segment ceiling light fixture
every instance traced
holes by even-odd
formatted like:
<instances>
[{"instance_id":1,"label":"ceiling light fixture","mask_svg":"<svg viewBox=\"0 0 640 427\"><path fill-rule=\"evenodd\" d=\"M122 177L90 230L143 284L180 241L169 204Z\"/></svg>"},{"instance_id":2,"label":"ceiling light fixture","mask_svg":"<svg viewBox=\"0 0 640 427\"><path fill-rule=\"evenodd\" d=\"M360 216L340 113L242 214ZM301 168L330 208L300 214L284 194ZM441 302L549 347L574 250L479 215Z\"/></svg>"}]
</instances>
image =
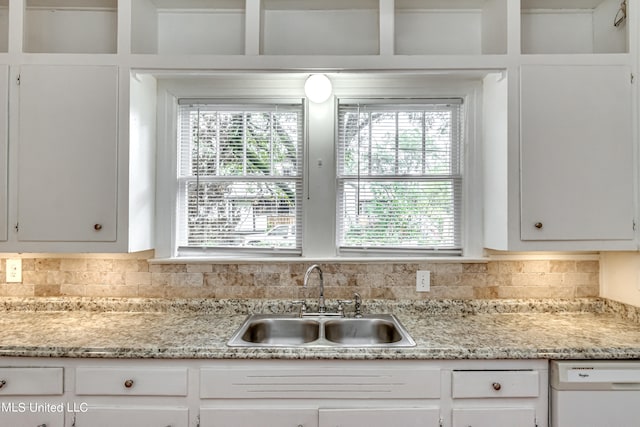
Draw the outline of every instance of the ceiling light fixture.
<instances>
[{"instance_id":1,"label":"ceiling light fixture","mask_svg":"<svg viewBox=\"0 0 640 427\"><path fill-rule=\"evenodd\" d=\"M332 86L331 82L327 76L323 74L313 74L308 77L304 86L304 90L307 97L311 102L318 103L322 103L328 100L332 93Z\"/></svg>"}]
</instances>

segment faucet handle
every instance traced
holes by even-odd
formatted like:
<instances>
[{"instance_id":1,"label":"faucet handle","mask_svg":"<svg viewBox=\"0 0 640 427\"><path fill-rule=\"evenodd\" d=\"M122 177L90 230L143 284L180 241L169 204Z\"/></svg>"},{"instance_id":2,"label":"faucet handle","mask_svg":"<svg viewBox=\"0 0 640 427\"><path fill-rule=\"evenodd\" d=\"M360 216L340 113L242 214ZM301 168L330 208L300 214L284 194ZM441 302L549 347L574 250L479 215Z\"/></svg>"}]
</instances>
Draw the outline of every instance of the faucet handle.
<instances>
[{"instance_id":1,"label":"faucet handle","mask_svg":"<svg viewBox=\"0 0 640 427\"><path fill-rule=\"evenodd\" d=\"M354 293L355 307L355 315L353 315L357 318L361 318L362 316L362 299L359 293L355 292L357 293Z\"/></svg>"},{"instance_id":2,"label":"faucet handle","mask_svg":"<svg viewBox=\"0 0 640 427\"><path fill-rule=\"evenodd\" d=\"M337 300L338 306L337 311L343 318L344 316L344 306L350 304L351 304L355 301L351 300L343 300L339 299Z\"/></svg>"},{"instance_id":3,"label":"faucet handle","mask_svg":"<svg viewBox=\"0 0 640 427\"><path fill-rule=\"evenodd\" d=\"M298 305L300 305L300 309L299 313L300 317L303 317L307 310L307 305L305 300L295 300L290 302L291 306Z\"/></svg>"}]
</instances>

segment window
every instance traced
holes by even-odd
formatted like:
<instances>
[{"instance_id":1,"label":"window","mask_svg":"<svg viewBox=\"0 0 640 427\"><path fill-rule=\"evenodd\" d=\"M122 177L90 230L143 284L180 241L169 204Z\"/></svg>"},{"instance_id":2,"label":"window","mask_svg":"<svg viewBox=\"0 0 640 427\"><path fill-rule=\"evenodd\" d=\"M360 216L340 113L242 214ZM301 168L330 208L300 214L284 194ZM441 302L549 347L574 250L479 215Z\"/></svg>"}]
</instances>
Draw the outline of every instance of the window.
<instances>
[{"instance_id":1,"label":"window","mask_svg":"<svg viewBox=\"0 0 640 427\"><path fill-rule=\"evenodd\" d=\"M338 109L337 240L340 251L371 249L396 250L424 250L461 252L461 215L462 193L461 152L462 99L445 100L403 101L357 101L341 100Z\"/></svg>"},{"instance_id":2,"label":"window","mask_svg":"<svg viewBox=\"0 0 640 427\"><path fill-rule=\"evenodd\" d=\"M228 104L217 102L180 100L178 110L178 251L199 248L230 250L238 249L259 251L266 248L270 251L278 250L284 253L301 253L302 189L303 103L258 103Z\"/></svg>"}]
</instances>

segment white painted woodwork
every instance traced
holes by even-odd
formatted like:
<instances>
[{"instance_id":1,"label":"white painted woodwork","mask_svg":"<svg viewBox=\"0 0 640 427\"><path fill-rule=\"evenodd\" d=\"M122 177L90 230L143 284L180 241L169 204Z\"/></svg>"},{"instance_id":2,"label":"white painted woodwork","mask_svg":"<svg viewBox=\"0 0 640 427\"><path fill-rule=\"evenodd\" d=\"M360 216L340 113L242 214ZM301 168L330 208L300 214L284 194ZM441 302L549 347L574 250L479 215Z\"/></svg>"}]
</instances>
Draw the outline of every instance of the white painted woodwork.
<instances>
[{"instance_id":1,"label":"white painted woodwork","mask_svg":"<svg viewBox=\"0 0 640 427\"><path fill-rule=\"evenodd\" d=\"M89 406L85 412L79 412L76 414L74 427L166 427L190 427L188 407L173 407L169 406L155 407L125 407L120 405L112 407Z\"/></svg>"},{"instance_id":2,"label":"white painted woodwork","mask_svg":"<svg viewBox=\"0 0 640 427\"><path fill-rule=\"evenodd\" d=\"M538 427L547 427L548 362L543 360L254 360L172 359L118 359L92 358L4 357L0 374L13 373L20 379L40 373L38 395L27 392L1 397L7 411L0 411L0 424L21 427L34 427L46 422L47 427L62 427L60 415L43 418L40 424L30 423L39 418L11 412L8 405L23 402L64 403L64 427L70 427L166 427L192 427L198 424L202 427L252 427L256 426L325 427L349 426L362 427L387 427L392 425L429 427L459 425L527 427L530 419L537 418ZM286 395L280 397L259 392L240 394L235 393L211 395L202 392L208 387L203 381L225 380L223 373L231 370L238 381L253 378L258 371L265 380L269 375L274 383L281 383L287 375L291 383L298 376L298 383L315 381L320 382L325 371L330 375L339 370L343 377L379 371L378 383L392 386L384 396L373 392L369 398L342 392L339 388L333 389L333 394L292 396ZM540 382L540 395L527 397L452 398L453 372L472 371L478 373L500 371L537 371ZM393 384L410 372L415 372L421 386L429 391L417 390L410 394L393 392ZM135 394L121 390L124 378L134 378L134 385L158 391ZM47 383L58 384L54 395L46 395ZM490 420L496 424L475 424L471 421ZM47 376L51 372L57 372L52 380ZM250 373L249 377L242 374L243 370ZM34 384L29 390L37 390Z\"/></svg>"},{"instance_id":3,"label":"white painted woodwork","mask_svg":"<svg viewBox=\"0 0 640 427\"><path fill-rule=\"evenodd\" d=\"M76 395L122 395L145 396L187 396L187 368L155 368L136 367L127 368L78 367L76 371L75 386Z\"/></svg>"},{"instance_id":4,"label":"white painted woodwork","mask_svg":"<svg viewBox=\"0 0 640 427\"><path fill-rule=\"evenodd\" d=\"M297 427L301 426L306 427L318 427L318 408L293 408L285 406L274 405L267 409L248 406L241 408L202 408L200 411L200 427L245 427L268 426Z\"/></svg>"},{"instance_id":5,"label":"white painted woodwork","mask_svg":"<svg viewBox=\"0 0 640 427\"><path fill-rule=\"evenodd\" d=\"M632 99L631 70L625 66L546 66L532 65L521 67L521 204L522 208L521 233L522 240L633 240L634 198L633 172ZM542 228L536 228L535 223L542 223Z\"/></svg>"},{"instance_id":6,"label":"white painted woodwork","mask_svg":"<svg viewBox=\"0 0 640 427\"><path fill-rule=\"evenodd\" d=\"M378 408L356 409L320 409L319 414L319 427L341 427L345 426L354 427L387 427L391 426L414 427L440 427L440 408L422 408L408 407L406 408Z\"/></svg>"},{"instance_id":7,"label":"white painted woodwork","mask_svg":"<svg viewBox=\"0 0 640 427\"><path fill-rule=\"evenodd\" d=\"M560 392L551 388L551 418L550 425L556 427L610 426L633 426L640 417L640 405L638 405L638 390L608 390L604 391L590 390L564 390Z\"/></svg>"},{"instance_id":8,"label":"white painted woodwork","mask_svg":"<svg viewBox=\"0 0 640 427\"><path fill-rule=\"evenodd\" d=\"M536 397L540 395L539 386L539 373L536 371L454 371L452 374L452 396L454 399L459 398L475 398L528 397Z\"/></svg>"},{"instance_id":9,"label":"white painted woodwork","mask_svg":"<svg viewBox=\"0 0 640 427\"><path fill-rule=\"evenodd\" d=\"M24 51L36 53L74 53L97 54L116 53L117 33L117 9L89 7L72 8L46 7L31 7L31 1L27 0L27 7L24 14Z\"/></svg>"},{"instance_id":10,"label":"white painted woodwork","mask_svg":"<svg viewBox=\"0 0 640 427\"><path fill-rule=\"evenodd\" d=\"M35 367L30 368L8 367L2 367L0 370L0 381L5 382L0 389L0 396L25 395L63 395L63 368L59 367L45 367L41 368Z\"/></svg>"},{"instance_id":11,"label":"white painted woodwork","mask_svg":"<svg viewBox=\"0 0 640 427\"><path fill-rule=\"evenodd\" d=\"M613 22L621 2L617 0L606 0L594 2L588 1L562 2L522 1L521 30L522 52L526 54L566 54L621 53L628 52L627 33L625 26L614 27Z\"/></svg>"},{"instance_id":12,"label":"white painted woodwork","mask_svg":"<svg viewBox=\"0 0 640 427\"><path fill-rule=\"evenodd\" d=\"M36 405L39 403L44 405L48 404L58 404L58 402L35 401L31 401L11 402L2 402L5 406L3 412L0 412L0 425L4 426L19 427L38 427L42 426L51 427L64 427L64 412L54 412L56 413L41 411L43 412L31 412L37 407L28 405Z\"/></svg>"},{"instance_id":13,"label":"white painted woodwork","mask_svg":"<svg viewBox=\"0 0 640 427\"><path fill-rule=\"evenodd\" d=\"M609 112L593 121L599 110L586 107L608 83L605 100L614 96L623 84L614 75L595 77L596 96L589 79L581 73L568 81L581 93L576 97L560 95L566 88L560 68L572 66L592 70L615 68L637 70L637 8L629 6L627 23L617 28L611 24L621 0L305 0L0 0L0 64L8 65L11 75L19 68L56 66L79 70L106 67L117 69L119 79L101 83L92 77L85 88L69 84L47 89L23 106L26 88L9 85L9 143L0 142L0 248L5 252L122 252L153 248L153 211L170 210L169 204L155 206L155 135L146 132L141 140L135 139L154 121L150 113L156 105L151 76L173 71L190 77L215 70L241 72L294 70L407 71L452 74L473 70L504 71L505 79L487 92L500 98L498 107L489 102L491 131L483 130L485 185L485 247L508 250L585 250L638 249L637 235L627 226L637 212L619 204L623 192L629 204L636 198L633 179L622 182L620 176L629 172L628 159L622 166L606 167L606 181L621 184L612 192L604 192L600 180L588 197L581 197L597 179L587 171L600 146L585 163L566 152L545 166L544 183L529 191L539 177L531 169L542 146L525 143L529 138L558 128L542 121L544 113L555 114L530 99L520 103L520 96L539 89L524 81L528 72L524 70L521 93L520 67L555 66L554 78L538 82L555 96L553 104L581 108L578 130L587 135L591 129L619 131L617 120L623 116L634 130L639 119L627 116L637 107L618 104L619 117ZM58 106L48 111L65 110L78 92L87 94L81 114L101 138L116 138L111 152L98 154L107 160L91 167L94 177L79 180L77 149L71 157L62 151L40 150L45 143L25 142L24 137L48 137L64 127L53 113L42 127L23 124L46 104ZM106 196L87 204L110 218L99 234L85 229L81 218L67 216L76 186L98 189ZM543 211L551 216L539 233L528 228L532 206L542 209L541 199L550 205ZM102 120L88 119L97 104L105 105L117 97L110 127ZM566 220L577 212L592 212L594 206L603 207L598 224L583 218ZM583 176L580 185L563 184L545 191L549 180ZM623 103L638 97L636 89L625 92ZM620 153L610 150L603 159L614 162ZM21 154L28 151L42 153L28 160ZM133 69L140 77L140 84L128 77ZM8 151L8 174L1 167ZM538 118L525 112L533 104ZM37 196L47 196L43 203L34 203ZM171 227L158 227L169 235ZM142 116L143 125L132 120Z\"/></svg>"},{"instance_id":14,"label":"white painted woodwork","mask_svg":"<svg viewBox=\"0 0 640 427\"><path fill-rule=\"evenodd\" d=\"M201 386L200 397L205 398L247 398L251 397L300 399L305 398L332 398L338 395L342 398L361 399L385 398L392 395L398 398L437 398L440 393L440 371L430 369L415 369L411 370L395 369L370 369L348 365L332 368L328 367L315 369L301 368L258 370L247 367L239 369L224 369L206 368L201 370Z\"/></svg>"},{"instance_id":15,"label":"white painted woodwork","mask_svg":"<svg viewBox=\"0 0 640 427\"><path fill-rule=\"evenodd\" d=\"M30 65L21 67L19 92L20 100L18 186L19 241L116 241L117 188L118 120L117 114L118 88L117 68L113 66L82 66Z\"/></svg>"},{"instance_id":16,"label":"white painted woodwork","mask_svg":"<svg viewBox=\"0 0 640 427\"><path fill-rule=\"evenodd\" d=\"M8 185L9 165L8 158L9 154L8 149L8 103L9 97L8 88L9 70L7 66L0 66L0 241L6 241L8 237ZM0 9L0 14L2 13L2 9Z\"/></svg>"},{"instance_id":17,"label":"white painted woodwork","mask_svg":"<svg viewBox=\"0 0 640 427\"><path fill-rule=\"evenodd\" d=\"M530 408L479 408L467 409L457 408L453 410L453 427L535 427L546 423L546 420L536 423L536 415L534 410Z\"/></svg>"}]
</instances>

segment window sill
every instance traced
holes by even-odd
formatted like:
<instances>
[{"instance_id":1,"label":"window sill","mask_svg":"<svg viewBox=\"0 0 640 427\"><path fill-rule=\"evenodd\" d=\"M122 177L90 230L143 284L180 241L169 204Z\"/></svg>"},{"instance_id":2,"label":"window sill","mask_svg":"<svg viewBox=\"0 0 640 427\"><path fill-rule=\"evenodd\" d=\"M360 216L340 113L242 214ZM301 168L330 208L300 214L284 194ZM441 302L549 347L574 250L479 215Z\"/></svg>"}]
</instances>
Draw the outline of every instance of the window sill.
<instances>
[{"instance_id":1,"label":"window sill","mask_svg":"<svg viewBox=\"0 0 640 427\"><path fill-rule=\"evenodd\" d=\"M445 256L395 257L299 257L203 257L182 257L156 258L147 260L151 264L236 264L259 263L450 263L454 262L461 263L487 263L491 258L484 257Z\"/></svg>"}]
</instances>

